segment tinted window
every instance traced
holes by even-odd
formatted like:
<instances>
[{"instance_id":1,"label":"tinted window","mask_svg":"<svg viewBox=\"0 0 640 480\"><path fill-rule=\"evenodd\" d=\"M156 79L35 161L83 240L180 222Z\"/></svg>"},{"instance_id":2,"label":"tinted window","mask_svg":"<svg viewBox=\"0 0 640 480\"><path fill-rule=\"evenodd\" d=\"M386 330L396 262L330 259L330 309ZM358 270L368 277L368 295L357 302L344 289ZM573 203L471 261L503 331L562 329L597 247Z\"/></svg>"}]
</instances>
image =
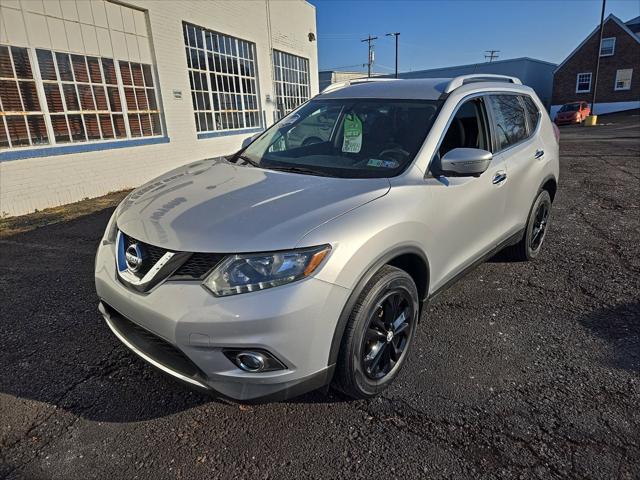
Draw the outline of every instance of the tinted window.
<instances>
[{"instance_id":1,"label":"tinted window","mask_svg":"<svg viewBox=\"0 0 640 480\"><path fill-rule=\"evenodd\" d=\"M488 97L490 106L494 117L495 129L497 142L496 151L500 151L523 140L527 137L527 133L525 117L525 112L517 96L513 95L492 95Z\"/></svg>"},{"instance_id":2,"label":"tinted window","mask_svg":"<svg viewBox=\"0 0 640 480\"><path fill-rule=\"evenodd\" d=\"M530 130L531 133L536 129L539 121L540 116L539 111L533 100L529 96L525 96L521 98L523 98L529 120Z\"/></svg>"}]
</instances>

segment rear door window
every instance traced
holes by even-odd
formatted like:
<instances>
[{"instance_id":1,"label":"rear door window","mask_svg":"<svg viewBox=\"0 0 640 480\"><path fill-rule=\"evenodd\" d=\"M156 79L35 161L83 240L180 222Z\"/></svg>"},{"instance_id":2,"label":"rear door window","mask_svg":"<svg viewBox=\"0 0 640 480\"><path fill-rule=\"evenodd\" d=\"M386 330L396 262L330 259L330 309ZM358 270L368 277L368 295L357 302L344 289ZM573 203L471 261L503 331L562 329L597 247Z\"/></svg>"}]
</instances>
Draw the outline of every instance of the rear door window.
<instances>
[{"instance_id":1,"label":"rear door window","mask_svg":"<svg viewBox=\"0 0 640 480\"><path fill-rule=\"evenodd\" d=\"M518 143L528 137L525 115L525 111L517 95L502 94L504 95L488 95L488 103L491 109L494 129L496 137L496 153Z\"/></svg>"}]
</instances>

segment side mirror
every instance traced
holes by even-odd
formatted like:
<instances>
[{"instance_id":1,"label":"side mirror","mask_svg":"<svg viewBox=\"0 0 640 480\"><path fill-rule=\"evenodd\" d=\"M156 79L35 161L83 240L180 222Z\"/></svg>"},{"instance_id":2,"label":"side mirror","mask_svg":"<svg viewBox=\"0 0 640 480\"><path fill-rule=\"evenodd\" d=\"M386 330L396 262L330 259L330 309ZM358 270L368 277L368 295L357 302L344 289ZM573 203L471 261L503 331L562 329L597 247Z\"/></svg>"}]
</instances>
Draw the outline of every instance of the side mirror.
<instances>
[{"instance_id":1,"label":"side mirror","mask_svg":"<svg viewBox=\"0 0 640 480\"><path fill-rule=\"evenodd\" d=\"M492 160L492 153L485 150L473 148L456 148L446 153L440 161L440 169L444 175L463 176L479 176L487 170Z\"/></svg>"},{"instance_id":2,"label":"side mirror","mask_svg":"<svg viewBox=\"0 0 640 480\"><path fill-rule=\"evenodd\" d=\"M244 149L250 145L262 132L260 132L255 134L250 137L245 138L242 142L241 147L241 149Z\"/></svg>"}]
</instances>

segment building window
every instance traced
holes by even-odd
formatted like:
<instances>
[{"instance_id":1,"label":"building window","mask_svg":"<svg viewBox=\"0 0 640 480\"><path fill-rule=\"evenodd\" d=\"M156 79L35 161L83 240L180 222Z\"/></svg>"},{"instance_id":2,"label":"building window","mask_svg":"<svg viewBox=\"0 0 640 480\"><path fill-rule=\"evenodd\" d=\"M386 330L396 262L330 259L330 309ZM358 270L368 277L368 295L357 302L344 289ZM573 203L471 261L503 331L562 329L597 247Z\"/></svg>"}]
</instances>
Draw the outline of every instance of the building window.
<instances>
[{"instance_id":1,"label":"building window","mask_svg":"<svg viewBox=\"0 0 640 480\"><path fill-rule=\"evenodd\" d=\"M261 126L260 117L255 48L253 43L184 23L184 38L196 127L199 133L230 131Z\"/></svg>"},{"instance_id":2,"label":"building window","mask_svg":"<svg viewBox=\"0 0 640 480\"><path fill-rule=\"evenodd\" d=\"M157 135L161 134L160 118L156 100L153 77L150 65L132 62L120 61L119 64L128 114L127 113L129 127L131 136L136 137Z\"/></svg>"},{"instance_id":3,"label":"building window","mask_svg":"<svg viewBox=\"0 0 640 480\"><path fill-rule=\"evenodd\" d=\"M9 148L133 138L163 135L151 66L146 64L121 61L117 62L110 58L75 54L41 49L33 50L30 57L29 49L0 45L0 101L2 108L0 119L0 148ZM33 70L30 58L34 59Z\"/></svg>"},{"instance_id":4,"label":"building window","mask_svg":"<svg viewBox=\"0 0 640 480\"><path fill-rule=\"evenodd\" d=\"M589 92L591 88L591 80L592 76L591 71L587 73L578 73L576 81L576 93L582 93Z\"/></svg>"},{"instance_id":5,"label":"building window","mask_svg":"<svg viewBox=\"0 0 640 480\"><path fill-rule=\"evenodd\" d=\"M614 55L616 37L610 37L608 38L603 38L601 42L600 49L600 56L610 56Z\"/></svg>"},{"instance_id":6,"label":"building window","mask_svg":"<svg viewBox=\"0 0 640 480\"><path fill-rule=\"evenodd\" d=\"M621 90L629 90L631 87L631 81L632 77L633 69L622 69L616 71L616 74L614 90L618 91Z\"/></svg>"},{"instance_id":7,"label":"building window","mask_svg":"<svg viewBox=\"0 0 640 480\"><path fill-rule=\"evenodd\" d=\"M49 140L47 130L27 49L11 46L0 45L0 148L9 148L48 144Z\"/></svg>"},{"instance_id":8,"label":"building window","mask_svg":"<svg viewBox=\"0 0 640 480\"><path fill-rule=\"evenodd\" d=\"M113 59L64 53L38 49L37 57L51 121L52 129L56 143L79 142L159 135L161 131L150 66L120 61L118 69ZM122 103L120 88L123 88L126 104ZM128 121L128 132L125 123L125 117ZM147 78L150 88L145 84Z\"/></svg>"},{"instance_id":9,"label":"building window","mask_svg":"<svg viewBox=\"0 0 640 480\"><path fill-rule=\"evenodd\" d=\"M309 83L309 63L308 59L276 50L273 50L273 56L274 72L276 92L277 117L280 118L290 112L309 99L310 86Z\"/></svg>"}]
</instances>

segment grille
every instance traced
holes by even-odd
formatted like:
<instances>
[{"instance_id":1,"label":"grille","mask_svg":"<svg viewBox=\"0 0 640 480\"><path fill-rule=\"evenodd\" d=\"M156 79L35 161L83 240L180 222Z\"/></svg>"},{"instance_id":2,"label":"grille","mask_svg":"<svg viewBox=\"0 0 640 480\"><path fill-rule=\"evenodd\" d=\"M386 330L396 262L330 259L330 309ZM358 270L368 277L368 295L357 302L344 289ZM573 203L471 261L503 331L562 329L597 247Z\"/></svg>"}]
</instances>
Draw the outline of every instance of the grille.
<instances>
[{"instance_id":1,"label":"grille","mask_svg":"<svg viewBox=\"0 0 640 480\"><path fill-rule=\"evenodd\" d=\"M137 240L125 235L125 249L132 245L136 243L142 247L146 253L148 257L147 261L143 262L143 267L139 271L134 274L140 278L141 278L153 267L168 250L145 243Z\"/></svg>"},{"instance_id":2,"label":"grille","mask_svg":"<svg viewBox=\"0 0 640 480\"><path fill-rule=\"evenodd\" d=\"M225 256L224 254L214 253L193 253L186 262L175 271L170 278L172 280L196 280L201 279L217 265ZM125 240L125 249L131 245L136 243L142 247L148 256L148 260L144 264L143 268L135 274L141 278L157 263L164 254L171 251L139 241L123 233Z\"/></svg>"},{"instance_id":3,"label":"grille","mask_svg":"<svg viewBox=\"0 0 640 480\"><path fill-rule=\"evenodd\" d=\"M224 258L224 254L210 253L195 253L173 274L172 278L198 279L202 278L211 270Z\"/></svg>"},{"instance_id":4,"label":"grille","mask_svg":"<svg viewBox=\"0 0 640 480\"><path fill-rule=\"evenodd\" d=\"M119 333L138 349L159 363L187 377L201 379L206 378L206 376L182 351L170 343L126 318L120 314L111 307L103 302L105 308L109 314L109 320Z\"/></svg>"}]
</instances>

